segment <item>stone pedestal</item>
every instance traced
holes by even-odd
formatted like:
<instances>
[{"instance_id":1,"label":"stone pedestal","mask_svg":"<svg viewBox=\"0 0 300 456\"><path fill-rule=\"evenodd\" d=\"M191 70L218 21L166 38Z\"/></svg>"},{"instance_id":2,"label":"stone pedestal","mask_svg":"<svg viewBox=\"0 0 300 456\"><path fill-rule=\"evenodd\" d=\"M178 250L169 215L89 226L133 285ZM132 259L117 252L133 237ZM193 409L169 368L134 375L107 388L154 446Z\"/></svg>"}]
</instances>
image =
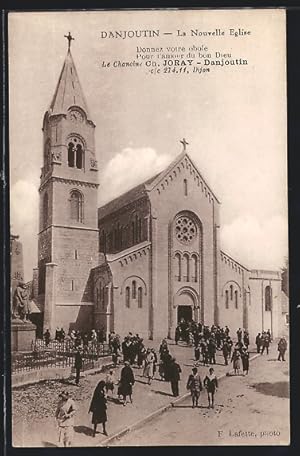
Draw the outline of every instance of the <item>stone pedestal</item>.
<instances>
[{"instance_id":1,"label":"stone pedestal","mask_svg":"<svg viewBox=\"0 0 300 456\"><path fill-rule=\"evenodd\" d=\"M32 351L32 342L34 342L36 338L36 327L31 322L27 322L23 323L20 319L12 322L11 329L11 349L13 352L20 351Z\"/></svg>"}]
</instances>

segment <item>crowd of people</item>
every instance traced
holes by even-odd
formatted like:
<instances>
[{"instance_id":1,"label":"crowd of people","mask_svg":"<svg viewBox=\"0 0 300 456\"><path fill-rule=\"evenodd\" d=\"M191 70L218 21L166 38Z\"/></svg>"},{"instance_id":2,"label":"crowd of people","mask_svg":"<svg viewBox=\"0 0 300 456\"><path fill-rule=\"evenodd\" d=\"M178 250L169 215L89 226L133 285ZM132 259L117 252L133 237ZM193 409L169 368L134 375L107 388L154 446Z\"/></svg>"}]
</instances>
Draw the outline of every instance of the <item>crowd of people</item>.
<instances>
[{"instance_id":1,"label":"crowd of people","mask_svg":"<svg viewBox=\"0 0 300 456\"><path fill-rule=\"evenodd\" d=\"M153 347L146 347L144 341L139 335L130 333L122 340L118 334L113 332L109 335L108 342L112 354L113 368L109 369L104 380L99 381L94 392L89 410L92 414L93 436L97 435L97 424L102 424L103 434L107 436L106 424L107 420L107 401L110 396L125 406L133 401L133 389L135 382L134 368L142 370L140 375L145 378L148 385L155 379L170 383L172 394L175 398L179 396L179 386L181 367L171 352L167 340L163 339L157 352ZM208 408L214 408L214 400L218 387L218 380L213 367L216 363L216 354L218 350L223 355L225 367L231 362L234 375L241 375L241 363L243 376L249 373L249 349L250 339L247 331L239 328L233 341L228 326L222 327L214 325L209 326L181 321L176 330L176 345L181 339L185 344L194 346L194 358L195 362L186 384L186 389L190 391L193 408L198 407L200 394L205 389L207 393ZM59 436L61 443L65 446L70 446L72 439L72 431L66 427L72 428L76 409L74 402L64 391L61 396L56 415L59 428ZM272 340L270 331L266 331L257 335L255 342L258 354L269 353L269 347ZM75 356L76 384L79 384L80 372L82 366L81 349L78 344ZM284 356L287 349L287 342L283 336L278 343L278 360L285 360ZM201 364L209 369L202 382L198 369ZM115 369L119 364L123 364L117 379ZM96 336L92 330L89 340L96 340Z\"/></svg>"},{"instance_id":2,"label":"crowd of people","mask_svg":"<svg viewBox=\"0 0 300 456\"><path fill-rule=\"evenodd\" d=\"M106 336L105 332L103 328L97 330L93 329L89 331L69 330L68 334L66 334L63 328L56 327L54 340L60 343L69 343L71 348L76 348L81 346L86 347L94 345L99 343L102 344L106 342ZM51 335L49 329L46 329L43 336L46 346L48 346L51 340Z\"/></svg>"}]
</instances>

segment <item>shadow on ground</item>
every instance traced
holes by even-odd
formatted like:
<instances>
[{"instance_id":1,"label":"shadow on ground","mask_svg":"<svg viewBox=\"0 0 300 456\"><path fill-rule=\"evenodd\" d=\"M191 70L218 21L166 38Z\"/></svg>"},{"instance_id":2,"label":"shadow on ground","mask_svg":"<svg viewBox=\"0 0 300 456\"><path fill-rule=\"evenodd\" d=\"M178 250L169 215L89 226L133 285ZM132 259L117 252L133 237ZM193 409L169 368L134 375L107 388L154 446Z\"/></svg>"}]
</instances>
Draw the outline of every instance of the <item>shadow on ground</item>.
<instances>
[{"instance_id":1,"label":"shadow on ground","mask_svg":"<svg viewBox=\"0 0 300 456\"><path fill-rule=\"evenodd\" d=\"M263 394L268 395L274 396L282 398L289 398L289 386L288 382L283 381L281 382L270 383L268 382L259 383L251 385L252 388L255 388L256 391Z\"/></svg>"},{"instance_id":2,"label":"shadow on ground","mask_svg":"<svg viewBox=\"0 0 300 456\"><path fill-rule=\"evenodd\" d=\"M88 436L93 436L93 430L90 428L86 426L82 426L83 425L79 426L74 426L74 429L76 433L79 433L84 434Z\"/></svg>"}]
</instances>

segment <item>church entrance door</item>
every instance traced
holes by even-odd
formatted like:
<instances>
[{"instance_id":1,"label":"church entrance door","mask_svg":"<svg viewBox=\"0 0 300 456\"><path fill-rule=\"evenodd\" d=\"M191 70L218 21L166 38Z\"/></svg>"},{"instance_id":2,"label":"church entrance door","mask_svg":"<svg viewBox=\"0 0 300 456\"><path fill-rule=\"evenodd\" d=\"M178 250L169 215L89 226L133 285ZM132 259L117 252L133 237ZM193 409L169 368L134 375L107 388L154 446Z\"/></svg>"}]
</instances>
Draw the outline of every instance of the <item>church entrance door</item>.
<instances>
[{"instance_id":1,"label":"church entrance door","mask_svg":"<svg viewBox=\"0 0 300 456\"><path fill-rule=\"evenodd\" d=\"M185 322L189 322L192 321L193 317L193 315L192 306L186 305L180 305L178 306L177 315L177 321L178 325L183 319Z\"/></svg>"}]
</instances>

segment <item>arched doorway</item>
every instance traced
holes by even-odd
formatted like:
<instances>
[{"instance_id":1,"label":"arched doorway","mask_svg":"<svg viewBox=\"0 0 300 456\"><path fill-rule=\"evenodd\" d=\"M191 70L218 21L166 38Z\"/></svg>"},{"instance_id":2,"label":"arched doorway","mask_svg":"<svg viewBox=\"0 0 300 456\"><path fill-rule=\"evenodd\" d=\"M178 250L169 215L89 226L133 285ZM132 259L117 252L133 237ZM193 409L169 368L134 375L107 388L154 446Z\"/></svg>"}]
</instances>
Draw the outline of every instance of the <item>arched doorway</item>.
<instances>
[{"instance_id":1,"label":"arched doorway","mask_svg":"<svg viewBox=\"0 0 300 456\"><path fill-rule=\"evenodd\" d=\"M176 313L174 324L178 325L183 319L185 322L189 322L193 320L196 321L198 320L197 309L199 308L198 303L198 296L195 290L187 288L185 288L178 291L174 298L174 305Z\"/></svg>"},{"instance_id":2,"label":"arched doorway","mask_svg":"<svg viewBox=\"0 0 300 456\"><path fill-rule=\"evenodd\" d=\"M177 324L183 321L183 320L188 323L189 322L191 322L193 318L193 311L192 306L186 305L179 305L177 308Z\"/></svg>"}]
</instances>

